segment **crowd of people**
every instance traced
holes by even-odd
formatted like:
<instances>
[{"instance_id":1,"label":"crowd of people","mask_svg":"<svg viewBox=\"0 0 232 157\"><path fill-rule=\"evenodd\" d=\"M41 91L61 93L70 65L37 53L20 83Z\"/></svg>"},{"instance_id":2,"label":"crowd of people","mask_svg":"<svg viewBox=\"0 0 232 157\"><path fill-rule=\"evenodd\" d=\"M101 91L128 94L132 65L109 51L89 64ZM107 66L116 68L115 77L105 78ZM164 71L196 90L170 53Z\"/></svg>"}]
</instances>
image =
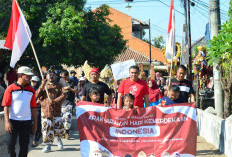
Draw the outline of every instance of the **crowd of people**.
<instances>
[{"instance_id":1,"label":"crowd of people","mask_svg":"<svg viewBox=\"0 0 232 157\"><path fill-rule=\"evenodd\" d=\"M72 122L72 117L75 112L75 104L80 101L89 101L94 103L98 103L128 111L134 109L142 108L152 106L157 106L161 107L167 105L179 103L195 102L194 93L192 85L185 77L187 73L187 68L183 65L179 65L177 69L177 73L176 77L172 78L170 83L166 81L158 72L155 80L150 79L146 80L139 79L139 67L135 65L130 67L129 72L130 77L121 81L117 80L115 83L115 90L111 89L105 82L100 81L100 72L98 68L93 68L90 72L90 80L88 80L82 76L78 78L76 76L76 72L64 70L58 74L55 69L51 69L44 75L45 79L43 79L34 72L29 67L23 66L18 68L17 72L10 72L17 77L12 77L7 88L5 90L2 102L2 106L4 107L5 123L5 128L10 134L10 140L8 148L11 157L16 157L15 146L18 136L20 148L19 157L26 157L28 152L28 148L31 131L33 127L34 136L32 144L32 147L36 147L41 136L46 145L42 150L43 153L50 152L52 144L55 138L59 149L63 148L62 138L70 139L70 130ZM107 101L104 99L107 94Z\"/></svg>"}]
</instances>

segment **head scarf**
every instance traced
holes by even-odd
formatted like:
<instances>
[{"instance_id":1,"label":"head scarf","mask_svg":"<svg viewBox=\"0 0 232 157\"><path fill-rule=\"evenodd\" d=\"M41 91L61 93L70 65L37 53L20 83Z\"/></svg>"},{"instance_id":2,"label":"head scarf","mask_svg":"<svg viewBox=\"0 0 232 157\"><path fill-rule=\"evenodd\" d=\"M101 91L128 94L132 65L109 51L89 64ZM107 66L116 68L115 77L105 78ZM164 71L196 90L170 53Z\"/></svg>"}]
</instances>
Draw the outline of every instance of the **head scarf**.
<instances>
[{"instance_id":1,"label":"head scarf","mask_svg":"<svg viewBox=\"0 0 232 157\"><path fill-rule=\"evenodd\" d=\"M152 82L152 86L153 87L149 88L149 102L155 102L160 99L164 97L163 96L159 89L158 85L156 84L155 80L149 80Z\"/></svg>"},{"instance_id":2,"label":"head scarf","mask_svg":"<svg viewBox=\"0 0 232 157\"><path fill-rule=\"evenodd\" d=\"M99 77L100 75L100 70L97 68L91 68L93 69L89 72L92 73L96 73Z\"/></svg>"}]
</instances>

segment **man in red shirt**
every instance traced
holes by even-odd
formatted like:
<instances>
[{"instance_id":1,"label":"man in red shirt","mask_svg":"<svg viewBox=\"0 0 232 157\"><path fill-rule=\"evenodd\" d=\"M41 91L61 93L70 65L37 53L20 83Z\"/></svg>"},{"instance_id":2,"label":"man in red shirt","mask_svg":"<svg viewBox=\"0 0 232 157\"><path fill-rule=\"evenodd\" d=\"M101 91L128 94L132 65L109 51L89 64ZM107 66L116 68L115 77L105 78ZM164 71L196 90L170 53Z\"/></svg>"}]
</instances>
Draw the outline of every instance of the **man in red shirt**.
<instances>
[{"instance_id":1,"label":"man in red shirt","mask_svg":"<svg viewBox=\"0 0 232 157\"><path fill-rule=\"evenodd\" d=\"M147 83L144 81L138 78L139 74L139 67L135 65L133 67L132 65L129 69L130 78L127 79L121 82L118 89L118 93L117 108L120 109L122 104L122 98L124 95L129 93L135 96L134 106L136 106L139 108L144 108L144 101L147 108L149 105L149 100L148 93L149 95Z\"/></svg>"},{"instance_id":2,"label":"man in red shirt","mask_svg":"<svg viewBox=\"0 0 232 157\"><path fill-rule=\"evenodd\" d=\"M18 69L18 78L17 82L14 83L9 86L8 87L5 92L3 97L2 106L4 106L5 126L5 130L10 133L10 137L9 141L8 150L11 157L16 157L15 146L15 145L19 136L19 144L20 146L19 157L26 157L28 152L28 148L30 137L32 120L31 117L33 117L34 122L33 127L33 131L36 132L37 128L36 102L36 98L34 89L30 86L31 75L32 76L33 75L32 71L29 67L23 66Z\"/></svg>"}]
</instances>

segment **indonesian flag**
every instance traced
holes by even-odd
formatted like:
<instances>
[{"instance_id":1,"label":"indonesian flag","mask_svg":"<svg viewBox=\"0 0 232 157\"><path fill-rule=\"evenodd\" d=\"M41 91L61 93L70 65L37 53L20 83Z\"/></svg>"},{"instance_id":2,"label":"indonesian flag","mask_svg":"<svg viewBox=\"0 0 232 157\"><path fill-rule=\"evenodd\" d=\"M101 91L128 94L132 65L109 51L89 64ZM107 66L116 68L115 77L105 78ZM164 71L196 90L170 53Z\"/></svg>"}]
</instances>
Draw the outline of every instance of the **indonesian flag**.
<instances>
[{"instance_id":1,"label":"indonesian flag","mask_svg":"<svg viewBox=\"0 0 232 157\"><path fill-rule=\"evenodd\" d=\"M175 26L174 28L175 24L175 18L174 13L173 0L171 0L170 11L169 21L168 30L166 45L166 58L171 60L172 58L173 53L174 55L175 49Z\"/></svg>"},{"instance_id":2,"label":"indonesian flag","mask_svg":"<svg viewBox=\"0 0 232 157\"><path fill-rule=\"evenodd\" d=\"M21 10L19 6L17 6L16 1L17 0L13 0L12 5L12 10L10 23L6 40L4 46L12 50L11 60L10 62L10 66L14 68L15 65L22 55L26 48L29 43L29 39L26 30L26 28L31 38L31 33L29 27Z\"/></svg>"}]
</instances>

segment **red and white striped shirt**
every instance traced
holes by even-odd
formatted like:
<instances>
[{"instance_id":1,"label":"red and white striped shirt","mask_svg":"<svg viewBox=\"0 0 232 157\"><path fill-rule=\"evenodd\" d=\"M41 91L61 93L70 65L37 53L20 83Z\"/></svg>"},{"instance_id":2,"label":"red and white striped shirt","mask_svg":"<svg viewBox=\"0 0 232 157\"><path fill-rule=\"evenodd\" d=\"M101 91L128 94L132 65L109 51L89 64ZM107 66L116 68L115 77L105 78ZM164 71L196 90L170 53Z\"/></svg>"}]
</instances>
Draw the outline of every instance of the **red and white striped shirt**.
<instances>
[{"instance_id":1,"label":"red and white striped shirt","mask_svg":"<svg viewBox=\"0 0 232 157\"><path fill-rule=\"evenodd\" d=\"M9 118L13 120L31 120L31 107L36 107L36 98L34 89L29 85L28 85L24 88L18 84L17 83L13 83L7 88L4 94L3 100L2 102L2 106L8 106L10 107L9 114Z\"/></svg>"}]
</instances>

